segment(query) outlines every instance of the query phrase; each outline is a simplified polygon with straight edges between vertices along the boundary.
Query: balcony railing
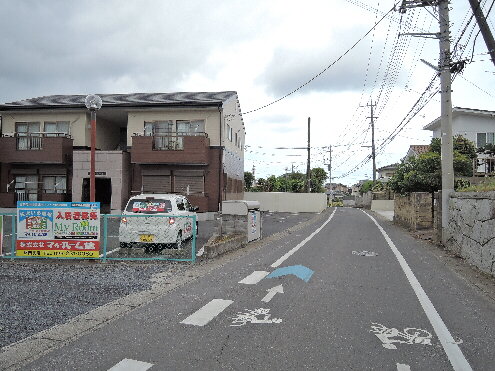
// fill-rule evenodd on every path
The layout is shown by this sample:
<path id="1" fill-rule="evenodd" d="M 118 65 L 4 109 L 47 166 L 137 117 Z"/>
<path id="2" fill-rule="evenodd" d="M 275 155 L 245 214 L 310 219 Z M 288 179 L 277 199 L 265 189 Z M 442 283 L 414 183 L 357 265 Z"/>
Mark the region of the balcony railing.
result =
<path id="1" fill-rule="evenodd" d="M 16 150 L 39 150 L 43 149 L 43 137 L 70 137 L 67 133 L 54 132 L 35 132 L 31 133 L 13 133 L 16 138 Z"/>
<path id="2" fill-rule="evenodd" d="M 179 132 L 175 133 L 168 133 L 158 134 L 156 133 L 152 135 L 153 139 L 153 144 L 152 149 L 155 150 L 173 151 L 184 150 L 184 137 L 192 137 L 190 136 L 199 137 L 208 137 L 207 133 L 203 132 Z M 138 133 L 134 133 L 135 136 L 144 136 Z"/>

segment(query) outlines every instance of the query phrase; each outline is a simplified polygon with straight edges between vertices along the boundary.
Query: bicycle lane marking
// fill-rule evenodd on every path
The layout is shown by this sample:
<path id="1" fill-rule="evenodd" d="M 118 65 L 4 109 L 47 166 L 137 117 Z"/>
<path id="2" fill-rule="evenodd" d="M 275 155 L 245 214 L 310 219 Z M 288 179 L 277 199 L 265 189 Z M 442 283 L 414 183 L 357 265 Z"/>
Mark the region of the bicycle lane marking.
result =
<path id="1" fill-rule="evenodd" d="M 272 268 L 276 268 L 278 267 L 286 260 L 296 252 L 315 236 L 317 234 L 330 222 L 334 215 L 337 209 L 336 207 L 333 212 L 327 220 L 317 229 L 309 236 L 276 261 L 271 265 Z"/>
<path id="2" fill-rule="evenodd" d="M 388 235 L 379 223 L 369 214 L 363 211 L 375 224 L 378 228 L 387 242 L 399 263 L 418 299 L 428 319 L 441 343 L 444 350 L 454 370 L 464 371 L 472 369 L 459 347 L 429 298 L 404 258 Z"/>

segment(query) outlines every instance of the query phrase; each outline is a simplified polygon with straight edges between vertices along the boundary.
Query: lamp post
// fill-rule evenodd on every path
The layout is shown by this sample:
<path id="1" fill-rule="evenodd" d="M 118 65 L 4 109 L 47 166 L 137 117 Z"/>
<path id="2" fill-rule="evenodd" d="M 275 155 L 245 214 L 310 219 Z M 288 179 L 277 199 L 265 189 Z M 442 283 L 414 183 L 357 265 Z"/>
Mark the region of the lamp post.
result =
<path id="1" fill-rule="evenodd" d="M 96 111 L 100 109 L 102 105 L 102 99 L 97 95 L 88 95 L 85 99 L 85 104 L 86 108 L 90 111 L 91 117 L 91 141 L 90 164 L 90 202 L 95 202 L 95 155 L 96 133 Z"/>

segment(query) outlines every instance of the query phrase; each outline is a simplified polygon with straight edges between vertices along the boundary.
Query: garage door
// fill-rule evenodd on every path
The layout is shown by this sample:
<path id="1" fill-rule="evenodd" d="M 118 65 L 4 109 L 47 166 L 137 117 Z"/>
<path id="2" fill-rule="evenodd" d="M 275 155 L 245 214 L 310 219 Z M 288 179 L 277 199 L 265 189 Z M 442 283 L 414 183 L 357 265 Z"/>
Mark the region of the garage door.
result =
<path id="1" fill-rule="evenodd" d="M 172 193 L 171 180 L 171 176 L 167 175 L 143 175 L 142 179 L 143 191 L 145 193 Z"/>

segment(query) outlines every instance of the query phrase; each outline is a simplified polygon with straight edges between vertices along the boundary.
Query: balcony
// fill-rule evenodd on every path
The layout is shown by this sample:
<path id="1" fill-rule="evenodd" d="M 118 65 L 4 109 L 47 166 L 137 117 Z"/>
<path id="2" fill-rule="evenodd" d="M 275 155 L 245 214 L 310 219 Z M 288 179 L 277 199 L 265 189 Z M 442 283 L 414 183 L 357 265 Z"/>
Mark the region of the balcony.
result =
<path id="1" fill-rule="evenodd" d="M 209 139 L 206 133 L 195 133 L 194 135 L 186 134 L 157 134 L 150 136 L 145 136 L 136 134 L 132 137 L 131 160 L 132 163 L 146 164 L 177 164 L 206 165 L 209 161 Z"/>
<path id="2" fill-rule="evenodd" d="M 73 140 L 65 134 L 59 133 L 16 133 L 12 136 L 4 136 L 0 138 L 0 157 L 4 163 L 37 163 L 64 164 L 71 160 L 73 148 Z"/>

